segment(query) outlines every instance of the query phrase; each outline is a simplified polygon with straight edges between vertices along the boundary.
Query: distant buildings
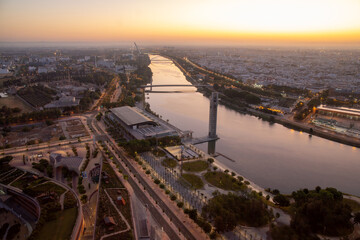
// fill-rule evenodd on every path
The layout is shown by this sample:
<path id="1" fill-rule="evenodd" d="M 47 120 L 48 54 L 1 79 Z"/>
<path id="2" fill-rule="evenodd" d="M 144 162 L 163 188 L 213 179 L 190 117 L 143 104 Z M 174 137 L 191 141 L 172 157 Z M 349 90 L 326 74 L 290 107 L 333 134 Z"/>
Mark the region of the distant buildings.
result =
<path id="1" fill-rule="evenodd" d="M 229 74 L 246 83 L 266 85 L 275 84 L 310 89 L 315 92 L 332 87 L 350 90 L 352 92 L 360 92 L 360 83 L 359 85 L 360 73 L 358 70 L 360 55 L 359 51 L 312 49 L 287 49 L 265 48 L 251 48 L 223 49 L 219 49 L 189 50 L 185 53 L 188 58 L 202 66 L 224 74 Z M 184 54 L 185 50 L 181 50 L 180 54 Z"/>

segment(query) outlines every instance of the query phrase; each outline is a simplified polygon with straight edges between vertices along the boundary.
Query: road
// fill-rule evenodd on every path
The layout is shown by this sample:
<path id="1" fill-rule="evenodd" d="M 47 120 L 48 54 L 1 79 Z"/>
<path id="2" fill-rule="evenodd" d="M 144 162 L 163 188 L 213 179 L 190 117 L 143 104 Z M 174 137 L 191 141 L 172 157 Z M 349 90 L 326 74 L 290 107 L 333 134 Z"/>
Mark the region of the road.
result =
<path id="1" fill-rule="evenodd" d="M 98 130 L 101 136 L 105 137 L 107 142 L 112 146 L 117 156 L 120 156 L 120 162 L 116 156 L 116 160 L 120 163 L 120 169 L 130 176 L 136 174 L 136 178 L 145 189 L 140 189 L 139 185 L 134 181 L 133 177 L 130 177 L 128 180 L 138 198 L 145 204 L 149 205 L 149 211 L 158 222 L 164 229 L 170 239 L 180 239 L 177 233 L 176 234 L 169 224 L 157 210 L 153 203 L 149 199 L 145 194 L 144 191 L 148 191 L 149 195 L 156 201 L 161 209 L 163 209 L 164 213 L 169 216 L 169 217 L 180 230 L 187 240 L 188 239 L 193 240 L 197 239 L 189 230 L 184 224 L 178 217 L 156 193 L 153 188 L 149 184 L 146 179 L 144 179 L 135 167 L 133 167 L 125 152 L 115 144 L 113 142 L 110 138 L 98 125 L 97 121 L 92 120 L 91 123 L 93 128 Z M 123 167 L 124 163 L 129 169 L 129 171 Z M 131 174 L 128 174 L 130 170 Z"/>

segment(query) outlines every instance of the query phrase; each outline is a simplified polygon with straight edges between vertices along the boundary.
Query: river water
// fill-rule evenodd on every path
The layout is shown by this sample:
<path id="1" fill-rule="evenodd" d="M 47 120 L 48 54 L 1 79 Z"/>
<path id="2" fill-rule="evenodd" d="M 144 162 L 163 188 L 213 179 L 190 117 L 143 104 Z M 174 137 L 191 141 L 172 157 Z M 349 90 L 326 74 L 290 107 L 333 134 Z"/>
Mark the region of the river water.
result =
<path id="1" fill-rule="evenodd" d="M 289 129 L 279 124 L 271 124 L 256 117 L 239 113 L 219 104 L 218 111 L 218 124 L 217 133 L 220 138 L 217 142 L 214 150 L 236 161 L 234 162 L 220 156 L 216 158 L 228 168 L 249 179 L 258 185 L 265 188 L 279 189 L 283 193 L 288 193 L 301 188 L 313 188 L 317 186 L 326 187 L 335 187 L 343 192 L 360 196 L 360 149 L 355 148 L 314 136 L 310 138 L 308 134 Z M 146 100 L 150 105 L 151 109 L 166 119 L 173 125 L 183 130 L 193 130 L 193 137 L 202 137 L 208 135 L 209 107 L 209 99 L 198 93 L 194 87 L 163 87 L 152 90 L 160 91 L 181 90 L 186 91 L 181 93 L 150 93 L 146 95 Z M 190 84 L 180 70 L 170 61 L 160 56 L 150 55 L 151 61 L 150 67 L 153 73 L 153 84 Z M 208 143 L 197 145 L 203 151 L 208 151 Z"/>

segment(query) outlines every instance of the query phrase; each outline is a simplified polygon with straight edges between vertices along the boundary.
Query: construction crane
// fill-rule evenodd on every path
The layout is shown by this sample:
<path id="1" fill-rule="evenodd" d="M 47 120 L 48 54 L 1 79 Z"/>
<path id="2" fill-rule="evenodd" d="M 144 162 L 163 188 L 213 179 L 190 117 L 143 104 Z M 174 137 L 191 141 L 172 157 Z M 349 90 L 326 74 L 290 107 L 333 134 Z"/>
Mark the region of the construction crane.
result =
<path id="1" fill-rule="evenodd" d="M 141 53 L 135 41 L 134 44 L 139 55 L 141 55 Z"/>

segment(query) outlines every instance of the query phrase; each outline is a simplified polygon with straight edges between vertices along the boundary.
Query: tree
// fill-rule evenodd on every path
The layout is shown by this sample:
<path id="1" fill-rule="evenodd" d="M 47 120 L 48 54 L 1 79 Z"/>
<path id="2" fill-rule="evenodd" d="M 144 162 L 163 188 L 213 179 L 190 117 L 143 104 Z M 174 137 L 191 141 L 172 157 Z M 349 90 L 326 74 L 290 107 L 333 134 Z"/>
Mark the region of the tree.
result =
<path id="1" fill-rule="evenodd" d="M 309 235 L 317 233 L 334 236 L 342 235 L 346 232 L 351 232 L 353 227 L 350 221 L 351 217 L 351 208 L 343 202 L 343 196 L 341 192 L 334 188 L 325 188 L 327 189 L 322 189 L 318 192 L 315 190 L 309 190 L 307 191 L 301 190 L 292 193 L 292 196 L 295 201 L 294 207 L 295 213 L 291 221 L 291 227 L 300 235 L 308 234 Z"/>
<path id="2" fill-rule="evenodd" d="M 275 204 L 277 204 L 281 206 L 289 206 L 290 204 L 290 203 L 289 199 L 285 196 L 281 194 L 277 194 L 279 195 L 274 196 L 273 201 L 274 199 Z"/>
<path id="3" fill-rule="evenodd" d="M 81 196 L 81 199 L 82 203 L 86 203 L 88 198 L 87 195 L 86 196 L 85 194 Z"/>
<path id="4" fill-rule="evenodd" d="M 46 171 L 47 173 L 50 178 L 54 177 L 53 176 L 53 167 L 49 164 L 48 166 L 47 164 Z"/>
<path id="5" fill-rule="evenodd" d="M 196 209 L 193 209 L 189 210 L 189 217 L 194 220 L 198 219 L 197 218 L 197 210 Z"/>
<path id="6" fill-rule="evenodd" d="M 209 200 L 207 205 L 203 207 L 202 212 L 202 216 L 212 222 L 214 222 L 215 228 L 220 232 L 231 231 L 235 228 L 237 224 L 244 223 L 249 226 L 257 227 L 261 226 L 265 224 L 269 221 L 270 217 L 269 212 L 266 210 L 265 205 L 259 197 L 250 193 L 245 193 L 245 191 L 242 195 L 232 194 L 234 193 L 222 194 L 216 194 L 213 198 Z"/>

